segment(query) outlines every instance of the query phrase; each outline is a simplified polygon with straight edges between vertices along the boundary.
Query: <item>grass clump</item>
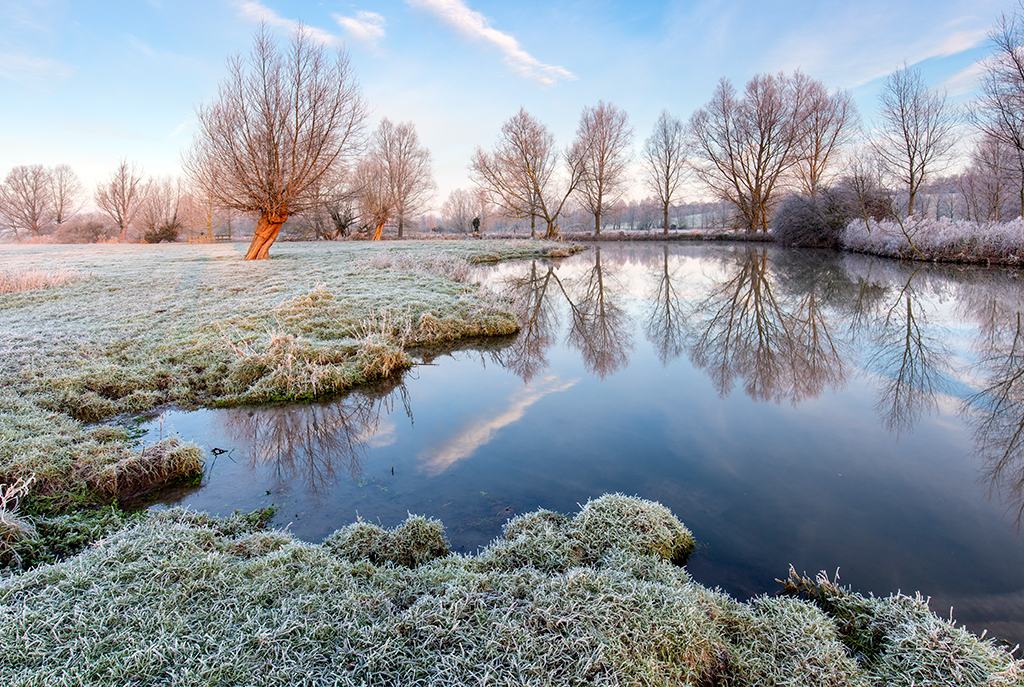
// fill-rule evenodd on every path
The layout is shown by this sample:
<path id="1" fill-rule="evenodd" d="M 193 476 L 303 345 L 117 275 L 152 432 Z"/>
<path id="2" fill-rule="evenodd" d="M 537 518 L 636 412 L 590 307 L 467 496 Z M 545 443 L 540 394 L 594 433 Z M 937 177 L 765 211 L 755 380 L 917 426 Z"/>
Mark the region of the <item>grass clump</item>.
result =
<path id="1" fill-rule="evenodd" d="M 573 519 L 544 509 L 513 518 L 505 526 L 503 538 L 493 543 L 487 552 L 480 557 L 481 564 L 507 570 L 527 566 L 546 571 L 564 571 L 576 566 L 593 564 L 608 555 L 625 549 L 636 555 L 681 566 L 696 545 L 692 534 L 668 509 L 657 503 L 620 494 L 608 494 L 585 504 Z"/>
<path id="2" fill-rule="evenodd" d="M 783 583 L 786 594 L 812 602 L 833 621 L 843 644 L 855 658 L 872 684 L 902 686 L 925 685 L 1024 685 L 1024 662 L 1012 660 L 1005 650 L 932 613 L 924 597 L 898 594 L 882 598 L 862 595 L 840 585 L 821 573 L 815 580 L 799 575 L 791 567 L 789 579 Z"/>
<path id="3" fill-rule="evenodd" d="M 636 543 L 625 526 L 603 539 L 601 558 L 561 569 L 543 564 L 564 542 L 544 543 L 548 538 L 576 540 L 596 521 L 594 513 L 566 517 L 542 510 L 511 520 L 503 538 L 472 558 L 449 554 L 439 522 L 413 516 L 392 531 L 361 522 L 341 529 L 320 545 L 297 541 L 284 532 L 265 531 L 242 515 L 222 520 L 203 514 L 175 509 L 150 514 L 67 561 L 0 579 L 0 673 L 18 684 L 238 684 L 439 685 L 884 685 L 890 678 L 849 651 L 840 620 L 812 600 L 762 597 L 746 604 L 692 582 L 683 570 L 653 552 L 648 532 Z M 986 673 L 964 673 L 963 681 L 929 682 L 921 662 L 959 662 L 974 645 L 959 635 L 941 647 L 931 648 L 923 634 L 891 636 L 890 658 L 911 665 L 901 684 L 998 684 L 1022 668 L 1009 654 L 992 646 Z M 613 495 L 588 504 L 590 512 L 646 512 L 657 521 L 664 517 L 659 504 Z M 533 555 L 520 548 L 523 565 L 513 566 L 495 548 L 532 539 Z M 909 620 L 926 628 L 934 620 L 926 614 Z"/>
<path id="4" fill-rule="evenodd" d="M 161 442 L 145 447 L 139 452 L 131 452 L 116 462 L 96 467 L 83 478 L 99 493 L 111 498 L 132 498 L 164 486 L 184 481 L 201 479 L 205 462 L 203 449 L 192 443 L 183 444 L 176 438 L 172 437 Z"/>
<path id="5" fill-rule="evenodd" d="M 323 545 L 338 557 L 353 561 L 366 560 L 378 565 L 389 564 L 410 567 L 415 567 L 446 556 L 450 554 L 450 547 L 441 521 L 410 515 L 404 523 L 391 531 L 374 524 L 360 521 L 340 529 L 326 539 Z"/>
<path id="6" fill-rule="evenodd" d="M 52 288 L 74 283 L 79 281 L 83 278 L 76 270 L 66 268 L 46 269 L 16 268 L 0 268 L 0 295 L 32 290 Z"/>

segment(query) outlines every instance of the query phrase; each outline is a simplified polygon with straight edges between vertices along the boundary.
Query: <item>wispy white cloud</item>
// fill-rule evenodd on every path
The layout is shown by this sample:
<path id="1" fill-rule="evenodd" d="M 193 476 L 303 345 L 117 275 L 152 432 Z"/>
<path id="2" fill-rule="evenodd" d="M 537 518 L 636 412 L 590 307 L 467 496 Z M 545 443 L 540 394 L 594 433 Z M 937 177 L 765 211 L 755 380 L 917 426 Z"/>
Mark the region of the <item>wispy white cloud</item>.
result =
<path id="1" fill-rule="evenodd" d="M 463 0 L 406 0 L 409 5 L 426 11 L 434 15 L 459 33 L 470 39 L 484 42 L 498 49 L 503 55 L 503 61 L 513 72 L 546 85 L 552 85 L 561 80 L 575 80 L 576 76 L 563 67 L 544 64 L 522 49 L 518 41 L 510 35 L 493 28 L 485 16 L 467 7 Z"/>
<path id="2" fill-rule="evenodd" d="M 57 83 L 70 78 L 75 71 L 74 67 L 52 59 L 38 57 L 26 54 L 0 53 L 0 77 L 35 87 L 46 89 Z"/>
<path id="3" fill-rule="evenodd" d="M 385 37 L 385 20 L 383 16 L 377 13 L 368 11 L 358 11 L 355 17 L 349 17 L 336 14 L 333 16 L 337 23 L 350 35 L 356 40 L 375 46 L 377 42 Z"/>
<path id="4" fill-rule="evenodd" d="M 321 29 L 302 24 L 297 21 L 285 18 L 272 9 L 255 0 L 241 0 L 235 3 L 240 16 L 246 20 L 265 23 L 269 26 L 283 30 L 289 33 L 293 32 L 301 26 L 311 38 L 324 45 L 331 47 L 340 47 L 343 43 L 339 37 Z"/>
<path id="5" fill-rule="evenodd" d="M 529 407 L 549 394 L 564 391 L 576 384 L 578 380 L 561 380 L 554 376 L 549 376 L 539 380 L 513 394 L 507 407 L 492 415 L 483 417 L 475 421 L 437 448 L 420 455 L 424 469 L 431 474 L 438 474 L 448 469 L 452 464 L 469 457 L 480 447 L 490 442 L 498 430 L 521 419 Z"/>
<path id="6" fill-rule="evenodd" d="M 957 96 L 972 92 L 981 84 L 981 76 L 986 69 L 986 65 L 984 61 L 979 61 L 949 77 L 947 80 L 940 85 L 950 96 Z"/>

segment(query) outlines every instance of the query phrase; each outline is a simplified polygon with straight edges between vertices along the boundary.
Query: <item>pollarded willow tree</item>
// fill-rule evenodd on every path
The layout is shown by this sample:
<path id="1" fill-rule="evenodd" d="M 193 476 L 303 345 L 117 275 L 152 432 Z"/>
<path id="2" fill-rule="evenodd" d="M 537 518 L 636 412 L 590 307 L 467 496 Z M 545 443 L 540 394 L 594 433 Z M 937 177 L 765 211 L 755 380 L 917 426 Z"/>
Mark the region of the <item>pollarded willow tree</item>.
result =
<path id="1" fill-rule="evenodd" d="M 502 126 L 501 135 L 492 152 L 488 154 L 478 147 L 471 164 L 474 180 L 487 196 L 487 200 L 495 205 L 506 217 L 540 219 L 546 223 L 545 238 L 552 239 L 558 236 L 558 220 L 569 198 L 580 184 L 585 172 L 586 145 L 579 140 L 563 152 L 555 148 L 554 137 L 546 127 L 522 109 Z M 565 174 L 558 175 L 559 163 L 565 164 Z"/>
<path id="2" fill-rule="evenodd" d="M 421 145 L 413 122 L 395 124 L 385 117 L 373 135 L 371 145 L 365 160 L 360 163 L 358 191 L 366 216 L 375 226 L 373 240 L 381 240 L 384 225 L 389 222 L 396 222 L 398 238 L 402 238 L 405 222 L 423 211 L 430 199 L 435 187 L 429 150 Z M 371 173 L 380 178 L 370 178 Z"/>
<path id="3" fill-rule="evenodd" d="M 183 163 L 192 180 L 222 207 L 258 215 L 256 233 L 245 259 L 266 259 L 282 225 L 290 216 L 315 206 L 322 181 L 348 167 L 360 150 L 367 110 L 345 52 L 340 50 L 333 60 L 326 47 L 318 43 L 302 26 L 294 32 L 286 49 L 281 51 L 266 25 L 257 30 L 252 50 L 245 59 L 239 54 L 228 60 L 228 76 L 220 85 L 217 100 L 196 109 L 199 129 Z"/>

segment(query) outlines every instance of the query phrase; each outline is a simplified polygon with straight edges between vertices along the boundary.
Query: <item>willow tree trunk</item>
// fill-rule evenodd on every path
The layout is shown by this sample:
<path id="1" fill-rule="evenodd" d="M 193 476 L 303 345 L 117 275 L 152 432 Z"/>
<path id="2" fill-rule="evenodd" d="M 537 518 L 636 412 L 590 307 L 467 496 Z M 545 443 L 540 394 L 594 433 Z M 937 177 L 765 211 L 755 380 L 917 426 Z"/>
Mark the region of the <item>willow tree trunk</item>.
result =
<path id="1" fill-rule="evenodd" d="M 269 249 L 276 239 L 282 225 L 287 218 L 287 214 L 277 214 L 265 212 L 260 216 L 254 238 L 245 256 L 245 260 L 269 259 Z"/>
<path id="2" fill-rule="evenodd" d="M 382 240 L 383 229 L 385 224 L 383 221 L 377 224 L 374 234 L 370 240 L 377 241 Z"/>
<path id="3" fill-rule="evenodd" d="M 552 221 L 547 222 L 547 229 L 544 238 L 548 240 L 554 240 L 558 239 L 559 235 L 559 225 Z"/>

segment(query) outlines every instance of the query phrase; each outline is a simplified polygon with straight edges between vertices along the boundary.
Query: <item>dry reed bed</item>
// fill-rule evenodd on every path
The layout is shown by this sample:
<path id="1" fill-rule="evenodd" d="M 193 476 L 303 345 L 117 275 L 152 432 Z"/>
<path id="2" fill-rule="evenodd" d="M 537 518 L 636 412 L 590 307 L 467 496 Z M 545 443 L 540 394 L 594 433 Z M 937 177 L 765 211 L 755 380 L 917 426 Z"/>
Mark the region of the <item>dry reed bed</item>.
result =
<path id="1" fill-rule="evenodd" d="M 797 580 L 792 597 L 759 597 L 746 604 L 692 582 L 680 562 L 694 546 L 689 532 L 665 507 L 641 499 L 611 494 L 587 503 L 573 518 L 541 510 L 511 519 L 503 536 L 472 558 L 449 554 L 441 523 L 413 516 L 393 531 L 358 522 L 340 530 L 320 545 L 297 541 L 283 532 L 258 530 L 239 516 L 225 521 L 186 511 L 163 511 L 102 541 L 74 559 L 0 580 L 0 675 L 11 685 L 93 684 L 402 685 L 1020 685 L 1024 665 L 1002 649 L 932 615 L 919 597 L 866 598 L 823 581 Z"/>
<path id="2" fill-rule="evenodd" d="M 536 242 L 458 242 L 385 244 L 329 243 L 280 245 L 270 261 L 244 262 L 238 245 L 78 246 L 33 245 L 0 247 L 6 274 L 88 274 L 90 278 L 0 295 L 0 444 L 0 484 L 35 476 L 31 497 L 53 509 L 96 501 L 129 491 L 145 490 L 139 480 L 118 478 L 113 492 L 105 472 L 138 452 L 121 436 L 85 425 L 125 414 L 138 414 L 167 403 L 190 407 L 310 399 L 331 395 L 409 366 L 405 346 L 446 342 L 469 336 L 513 333 L 518 326 L 507 305 L 468 279 L 468 264 L 543 255 L 561 246 Z M 168 480 L 162 469 L 140 468 L 134 474 L 153 473 L 155 486 Z"/>

